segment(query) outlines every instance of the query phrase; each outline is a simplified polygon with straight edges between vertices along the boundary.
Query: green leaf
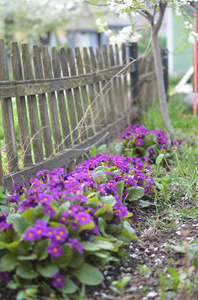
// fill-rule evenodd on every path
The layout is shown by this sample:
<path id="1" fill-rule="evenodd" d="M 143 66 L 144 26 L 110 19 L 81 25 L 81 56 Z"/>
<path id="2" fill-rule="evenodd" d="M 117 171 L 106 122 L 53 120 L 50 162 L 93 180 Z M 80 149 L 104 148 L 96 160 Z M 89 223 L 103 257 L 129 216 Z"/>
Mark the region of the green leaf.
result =
<path id="1" fill-rule="evenodd" d="M 123 190 L 123 182 L 122 181 L 118 181 L 116 184 L 116 186 L 118 190 L 118 194 L 121 194 Z"/>
<path id="2" fill-rule="evenodd" d="M 74 270 L 74 276 L 75 274 L 80 281 L 81 282 L 87 285 L 98 285 L 102 283 L 104 279 L 103 274 L 95 267 L 86 263 L 83 263 L 83 264 Z"/>
<path id="3" fill-rule="evenodd" d="M 18 284 L 15 282 L 11 280 L 6 286 L 10 289 L 12 289 L 16 290 L 18 288 Z"/>
<path id="4" fill-rule="evenodd" d="M 54 263 L 50 262 L 46 262 L 46 263 L 41 265 L 39 264 L 36 265 L 36 270 L 44 277 L 51 278 L 55 275 L 54 274 L 58 272 L 59 270 L 58 266 Z"/>
<path id="5" fill-rule="evenodd" d="M 100 145 L 97 149 L 97 154 L 101 152 L 104 153 L 104 152 L 107 147 L 107 145 L 105 144 Z"/>
<path id="6" fill-rule="evenodd" d="M 92 157 L 95 156 L 97 152 L 96 151 L 96 146 L 94 146 L 96 145 L 92 146 L 90 153 L 91 158 Z"/>
<path id="7" fill-rule="evenodd" d="M 130 187 L 125 190 L 129 193 L 129 194 L 127 198 L 127 200 L 132 201 L 137 201 L 138 199 L 143 197 L 145 192 L 143 187 L 137 186 L 133 187 Z"/>
<path id="8" fill-rule="evenodd" d="M 108 224 L 107 231 L 108 233 L 116 235 L 122 231 L 123 227 L 123 223 L 119 223 L 121 224 Z"/>
<path id="9" fill-rule="evenodd" d="M 71 205 L 69 201 L 67 201 L 63 203 L 59 208 L 59 215 L 61 215 L 67 211 L 69 210 L 70 206 Z"/>
<path id="10" fill-rule="evenodd" d="M 20 235 L 24 233 L 27 228 L 31 226 L 30 225 L 29 221 L 21 216 L 19 217 L 21 218 L 17 217 L 14 221 L 13 219 L 13 227 L 16 232 Z"/>
<path id="11" fill-rule="evenodd" d="M 2 205 L 0 205 L 0 213 L 6 212 L 9 213 L 11 212 L 8 206 Z"/>
<path id="12" fill-rule="evenodd" d="M 89 242 L 89 241 L 81 243 L 83 244 L 83 246 L 84 250 L 91 251 L 96 251 L 101 249 L 110 250 L 114 249 L 114 244 L 109 241 L 108 238 L 99 237 L 94 240 L 95 241 Z"/>
<path id="13" fill-rule="evenodd" d="M 5 255 L 1 257 L 0 262 L 0 270 L 1 272 L 10 271 L 14 270 L 15 268 L 19 263 L 19 262 L 16 256 L 12 253 L 6 253 Z"/>
<path id="14" fill-rule="evenodd" d="M 159 155 L 158 155 L 156 159 L 156 165 L 158 165 L 158 167 L 164 158 L 164 154 L 163 153 Z"/>
<path id="15" fill-rule="evenodd" d="M 2 194 L 4 191 L 4 187 L 2 186 L 0 186 L 0 193 Z"/>
<path id="16" fill-rule="evenodd" d="M 175 283 L 178 283 L 179 279 L 179 275 L 175 269 L 171 267 L 168 267 L 167 270 L 173 279 Z"/>
<path id="17" fill-rule="evenodd" d="M 146 207 L 150 207 L 148 206 L 156 205 L 148 201 L 140 200 L 138 204 L 140 206 L 145 208 Z"/>
<path id="18" fill-rule="evenodd" d="M 84 254 L 79 253 L 77 250 L 74 250 L 73 253 L 73 258 L 69 264 L 69 267 L 74 268 L 78 267 L 79 266 L 83 263 L 84 259 Z"/>
<path id="19" fill-rule="evenodd" d="M 19 291 L 17 294 L 16 300 L 24 300 L 22 299 L 26 300 L 31 298 L 28 297 L 35 298 L 33 297 L 38 291 L 38 289 L 34 288 L 29 288 L 27 289 L 23 290 L 25 291 Z"/>
<path id="20" fill-rule="evenodd" d="M 16 274 L 20 277 L 26 279 L 32 279 L 37 278 L 39 274 L 38 273 L 38 272 L 34 270 L 34 268 L 33 264 L 27 261 L 22 261 L 19 266 L 18 266 L 16 270 Z"/>
<path id="21" fill-rule="evenodd" d="M 83 248 L 84 250 L 89 251 L 96 251 L 100 249 L 97 244 L 92 243 L 94 242 L 85 241 L 83 243 L 82 241 Z"/>
<path id="22" fill-rule="evenodd" d="M 57 289 L 63 293 L 68 294 L 72 294 L 76 292 L 78 288 L 78 287 L 71 279 L 67 278 L 65 280 L 64 286 L 61 288 L 59 288 Z"/>
<path id="23" fill-rule="evenodd" d="M 35 223 L 38 219 L 42 219 L 42 218 L 44 215 L 43 211 L 43 207 L 40 205 L 39 205 L 35 207 L 32 214 L 32 218 L 31 219 L 33 224 L 35 224 Z"/>
<path id="24" fill-rule="evenodd" d="M 111 195 L 107 195 L 109 196 L 101 197 L 101 201 L 105 204 L 106 203 L 110 205 L 110 206 L 114 206 L 116 203 L 116 199 Z"/>
<path id="25" fill-rule="evenodd" d="M 21 215 L 22 217 L 30 221 L 31 221 L 32 215 L 35 208 L 32 207 L 24 211 Z"/>
<path id="26" fill-rule="evenodd" d="M 49 225 L 53 228 L 59 227 L 60 226 L 64 227 L 64 225 L 57 222 L 51 221 L 53 222 L 49 222 Z"/>
<path id="27" fill-rule="evenodd" d="M 6 204 L 7 202 L 6 198 L 2 198 L 0 194 L 0 203 L 2 204 Z M 4 194 L 4 196 L 5 196 L 5 195 Z"/>
<path id="28" fill-rule="evenodd" d="M 44 259 L 48 256 L 48 253 L 46 251 L 46 247 L 50 244 L 50 240 L 48 239 L 44 239 L 39 241 L 38 241 L 35 246 L 34 251 L 34 253 L 39 257 L 37 258 L 41 260 Z"/>
<path id="29" fill-rule="evenodd" d="M 99 249 L 110 250 L 114 249 L 114 244 L 109 241 L 108 238 L 102 237 L 98 237 L 94 240 L 93 244 L 98 245 Z"/>
<path id="30" fill-rule="evenodd" d="M 23 300 L 27 299 L 27 294 L 26 296 L 25 291 L 22 290 L 18 292 L 16 298 L 16 300 Z"/>
<path id="31" fill-rule="evenodd" d="M 135 231 L 131 226 L 129 222 L 125 221 L 124 220 L 123 229 L 123 230 L 127 230 L 129 234 L 129 235 L 126 236 L 131 236 L 132 237 L 136 235 Z"/>
<path id="32" fill-rule="evenodd" d="M 95 173 L 95 169 L 93 172 L 94 174 L 92 178 L 93 178 L 96 183 L 101 184 L 105 184 L 107 180 L 107 174 L 104 173 L 104 168 L 101 172 L 100 170 L 96 172 Z"/>
<path id="33" fill-rule="evenodd" d="M 67 266 L 71 261 L 73 257 L 73 250 L 70 245 L 65 244 L 63 245 L 62 246 L 63 252 L 59 257 L 54 259 L 54 262 L 59 265 L 59 267 L 63 268 Z"/>
<path id="34" fill-rule="evenodd" d="M 13 242 L 9 244 L 5 242 L 1 241 L 0 242 L 0 248 L 6 249 L 12 252 L 14 252 L 19 246 L 19 242 Z"/>
<path id="35" fill-rule="evenodd" d="M 95 211 L 94 215 L 97 216 L 104 216 L 102 215 L 106 214 L 106 208 L 104 207 L 100 207 L 102 208 L 98 208 L 97 211 Z"/>
<path id="36" fill-rule="evenodd" d="M 174 245 L 170 245 L 167 247 L 176 250 L 174 251 L 181 253 L 185 253 L 185 249 L 184 246 Z"/>
<path id="37" fill-rule="evenodd" d="M 90 223 L 86 223 L 82 225 L 80 225 L 78 231 L 79 233 L 84 230 L 90 230 L 94 228 L 95 226 L 94 222 L 92 221 L 88 222 Z"/>
<path id="38" fill-rule="evenodd" d="M 18 256 L 18 259 L 21 260 L 25 261 L 27 260 L 30 261 L 28 260 L 33 260 L 37 259 L 37 255 L 34 253 L 30 254 L 32 255 L 26 256 Z"/>
<path id="39" fill-rule="evenodd" d="M 126 220 L 125 222 L 124 220 L 124 224 L 123 229 L 120 235 L 117 236 L 118 239 L 120 239 L 126 243 L 129 243 L 132 239 L 136 239 L 137 241 L 137 238 L 135 232 L 135 231 Z"/>
<path id="40" fill-rule="evenodd" d="M 15 222 L 13 221 L 16 220 L 18 217 L 20 220 L 21 216 L 21 215 L 17 213 L 13 213 L 9 215 L 8 214 L 7 221 L 11 222 Z"/>
<path id="41" fill-rule="evenodd" d="M 109 254 L 108 256 L 107 252 L 105 252 L 95 251 L 94 254 L 94 256 L 96 256 L 103 259 L 108 259 L 109 258 Z"/>
<path id="42" fill-rule="evenodd" d="M 91 197 L 93 198 L 89 198 L 87 202 L 86 200 L 86 205 L 87 205 L 95 209 L 99 206 L 101 205 L 101 201 L 96 197 Z"/>
<path id="43" fill-rule="evenodd" d="M 108 236 L 106 232 L 107 224 L 105 220 L 101 217 L 99 217 L 98 220 L 98 225 L 101 232 L 103 236 L 107 237 Z"/>

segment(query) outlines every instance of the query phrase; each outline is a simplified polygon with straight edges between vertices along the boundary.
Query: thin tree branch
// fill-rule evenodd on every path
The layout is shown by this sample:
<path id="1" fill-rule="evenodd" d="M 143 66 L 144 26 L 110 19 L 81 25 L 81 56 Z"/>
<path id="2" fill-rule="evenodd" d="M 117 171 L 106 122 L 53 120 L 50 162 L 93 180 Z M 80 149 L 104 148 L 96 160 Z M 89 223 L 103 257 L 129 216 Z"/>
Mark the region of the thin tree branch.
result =
<path id="1" fill-rule="evenodd" d="M 94 3 L 90 1 L 86 0 L 85 0 L 85 4 L 86 3 L 97 6 L 110 6 L 108 4 L 100 3 Z"/>
<path id="2" fill-rule="evenodd" d="M 160 0 L 159 7 L 159 14 L 158 19 L 156 24 L 154 24 L 154 28 L 156 31 L 157 32 L 158 32 L 161 26 L 165 11 L 167 4 L 168 3 L 164 3 L 163 1 L 163 4 Z"/>
<path id="3" fill-rule="evenodd" d="M 146 10 L 139 10 L 140 15 L 142 15 L 144 17 L 152 24 L 153 16 L 150 14 L 152 13 L 150 13 Z"/>

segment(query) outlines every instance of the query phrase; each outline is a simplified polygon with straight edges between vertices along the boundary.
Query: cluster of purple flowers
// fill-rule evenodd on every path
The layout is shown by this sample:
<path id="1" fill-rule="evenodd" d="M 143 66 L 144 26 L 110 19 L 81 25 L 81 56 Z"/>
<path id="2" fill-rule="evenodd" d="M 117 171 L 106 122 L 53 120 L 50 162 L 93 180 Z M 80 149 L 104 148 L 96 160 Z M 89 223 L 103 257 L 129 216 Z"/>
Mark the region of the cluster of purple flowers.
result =
<path id="1" fill-rule="evenodd" d="M 155 183 L 153 179 L 150 175 L 151 167 L 144 162 L 150 161 L 148 157 L 138 158 L 99 154 L 85 161 L 71 173 L 64 175 L 62 168 L 51 171 L 44 170 L 39 172 L 37 178 L 31 180 L 31 187 L 29 188 L 15 184 L 11 195 L 7 200 L 11 206 L 15 203 L 14 208 L 21 214 L 28 210 L 33 213 L 32 208 L 40 209 L 41 213 L 39 213 L 38 218 L 31 221 L 32 226 L 28 227 L 23 234 L 22 239 L 32 245 L 31 249 L 35 247 L 41 240 L 47 240 L 46 253 L 46 260 L 50 260 L 54 261 L 64 254 L 65 245 L 69 246 L 80 254 L 84 254 L 83 242 L 88 241 L 93 241 L 99 236 L 103 236 L 103 230 L 99 225 L 99 217 L 102 216 L 108 226 L 114 226 L 119 224 L 132 215 L 123 203 L 128 194 L 127 188 L 139 186 L 144 187 L 145 193 L 148 193 L 155 188 Z M 66 278 L 58 272 L 53 276 L 52 285 L 59 288 L 63 287 Z M 0 226 L 1 230 L 5 230 L 13 224 L 6 222 L 7 213 L 3 213 L 0 217 Z M 109 197 L 112 201 L 111 205 L 104 201 Z M 5 274 L 0 274 L 2 278 L 6 276 Z M 123 186 L 122 190 L 119 186 Z"/>
<path id="2" fill-rule="evenodd" d="M 149 131 L 145 126 L 141 126 L 137 124 L 133 126 L 132 125 L 128 126 L 123 134 L 121 133 L 118 134 L 118 139 L 122 139 L 123 141 L 123 151 L 125 151 L 125 148 L 134 150 L 134 155 L 140 157 L 145 155 L 145 152 L 153 161 L 160 152 L 160 149 L 164 153 L 168 151 L 173 151 L 171 150 L 175 149 L 181 145 L 181 141 L 177 139 L 178 140 L 172 140 L 167 137 L 167 133 L 165 131 L 161 130 L 153 130 Z"/>
<path id="3" fill-rule="evenodd" d="M 105 155 L 100 153 L 86 161 L 77 168 L 74 173 L 79 172 L 83 169 L 89 170 L 89 174 L 94 174 L 94 170 L 101 165 L 105 165 L 108 169 L 108 171 L 104 171 L 104 173 L 107 173 L 112 180 L 107 180 L 105 184 L 99 184 L 96 189 L 100 191 L 102 194 L 107 195 L 111 194 L 115 196 L 119 202 L 118 198 L 121 196 L 117 193 L 117 182 L 124 180 L 124 188 L 122 200 L 126 197 L 126 189 L 129 187 L 140 186 L 145 188 L 145 193 L 147 193 L 155 187 L 155 183 L 154 180 L 150 174 L 152 171 L 150 166 L 144 163 L 150 161 L 149 157 L 136 158 L 119 156 L 111 155 Z"/>
<path id="4" fill-rule="evenodd" d="M 123 208 L 123 204 L 122 201 L 127 195 L 126 189 L 131 186 L 140 186 L 145 188 L 145 193 L 149 193 L 155 186 L 155 182 L 148 172 L 151 172 L 151 167 L 144 162 L 150 161 L 148 157 L 137 158 L 109 155 L 100 153 L 95 156 L 85 161 L 71 173 L 63 176 L 63 169 L 58 169 L 51 172 L 44 170 L 36 175 L 41 176 L 40 180 L 37 178 L 31 180 L 32 186 L 29 190 L 24 191 L 23 195 L 15 193 L 7 199 L 12 203 L 15 196 L 19 202 L 18 196 L 23 198 L 25 193 L 25 200 L 21 200 L 18 210 L 24 210 L 38 205 L 38 203 L 42 205 L 44 213 L 49 215 L 53 219 L 56 215 L 56 210 L 54 209 L 53 200 L 60 204 L 64 203 L 66 201 L 71 201 L 71 208 L 61 216 L 59 222 L 68 225 L 68 220 L 70 220 L 69 226 L 73 228 L 78 228 L 79 225 L 90 222 L 93 218 L 96 222 L 93 209 L 85 205 L 88 199 L 86 195 L 95 190 L 100 192 L 101 196 L 113 195 L 116 199 L 116 203 L 113 208 L 115 217 L 121 218 L 125 218 L 128 212 L 127 208 Z M 98 166 L 106 166 L 104 173 L 108 176 L 104 183 L 100 180 L 100 176 L 95 171 Z M 124 180 L 124 185 L 123 196 L 118 193 L 117 182 Z M 98 228 L 96 223 L 94 229 L 98 234 Z M 18 188 L 16 185 L 16 190 L 18 193 Z M 98 177 L 96 181 L 95 175 Z M 121 215 L 121 211 L 124 213 Z"/>
<path id="5" fill-rule="evenodd" d="M 10 227 L 12 227 L 13 223 L 9 222 L 7 222 L 6 218 L 8 214 L 7 212 L 4 212 L 0 214 L 0 233 L 1 231 L 5 231 Z"/>

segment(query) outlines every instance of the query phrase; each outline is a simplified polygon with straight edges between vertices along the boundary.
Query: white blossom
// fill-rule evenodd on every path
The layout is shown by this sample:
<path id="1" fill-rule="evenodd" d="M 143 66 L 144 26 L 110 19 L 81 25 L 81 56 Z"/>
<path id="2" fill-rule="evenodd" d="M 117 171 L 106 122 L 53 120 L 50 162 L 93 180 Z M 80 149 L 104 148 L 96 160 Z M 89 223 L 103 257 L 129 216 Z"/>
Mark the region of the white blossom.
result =
<path id="1" fill-rule="evenodd" d="M 192 23 L 188 22 L 190 21 L 185 21 L 184 24 L 186 29 L 191 29 L 193 27 Z"/>
<path id="2" fill-rule="evenodd" d="M 198 41 L 198 33 L 194 31 L 191 31 L 189 35 L 188 40 L 190 43 L 195 43 L 195 40 Z"/>

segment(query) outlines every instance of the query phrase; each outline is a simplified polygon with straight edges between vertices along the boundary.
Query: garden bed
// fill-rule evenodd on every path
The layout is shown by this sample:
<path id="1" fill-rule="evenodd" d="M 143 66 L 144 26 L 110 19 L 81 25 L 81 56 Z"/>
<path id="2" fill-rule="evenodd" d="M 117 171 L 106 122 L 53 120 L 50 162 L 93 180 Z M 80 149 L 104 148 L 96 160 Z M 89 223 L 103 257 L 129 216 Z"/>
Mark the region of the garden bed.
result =
<path id="1" fill-rule="evenodd" d="M 0 273 L 2 281 L 1 286 L 0 299 L 58 299 L 91 300 L 118 299 L 196 299 L 198 277 L 197 273 L 198 263 L 197 229 L 198 223 L 197 195 L 198 187 L 196 164 L 197 152 L 193 150 L 196 142 L 191 139 L 191 147 L 180 148 L 181 141 L 169 139 L 163 130 L 148 131 L 144 126 L 129 127 L 120 137 L 121 141 L 107 149 L 119 152 L 111 155 L 99 153 L 81 164 L 73 173 L 64 175 L 61 169 L 50 172 L 44 170 L 39 172 L 38 179 L 31 180 L 32 187 L 16 186 L 7 200 L 12 211 L 1 215 L 0 222 L 1 233 L 0 246 Z M 1 193 L 1 207 L 5 209 L 5 199 Z"/>

